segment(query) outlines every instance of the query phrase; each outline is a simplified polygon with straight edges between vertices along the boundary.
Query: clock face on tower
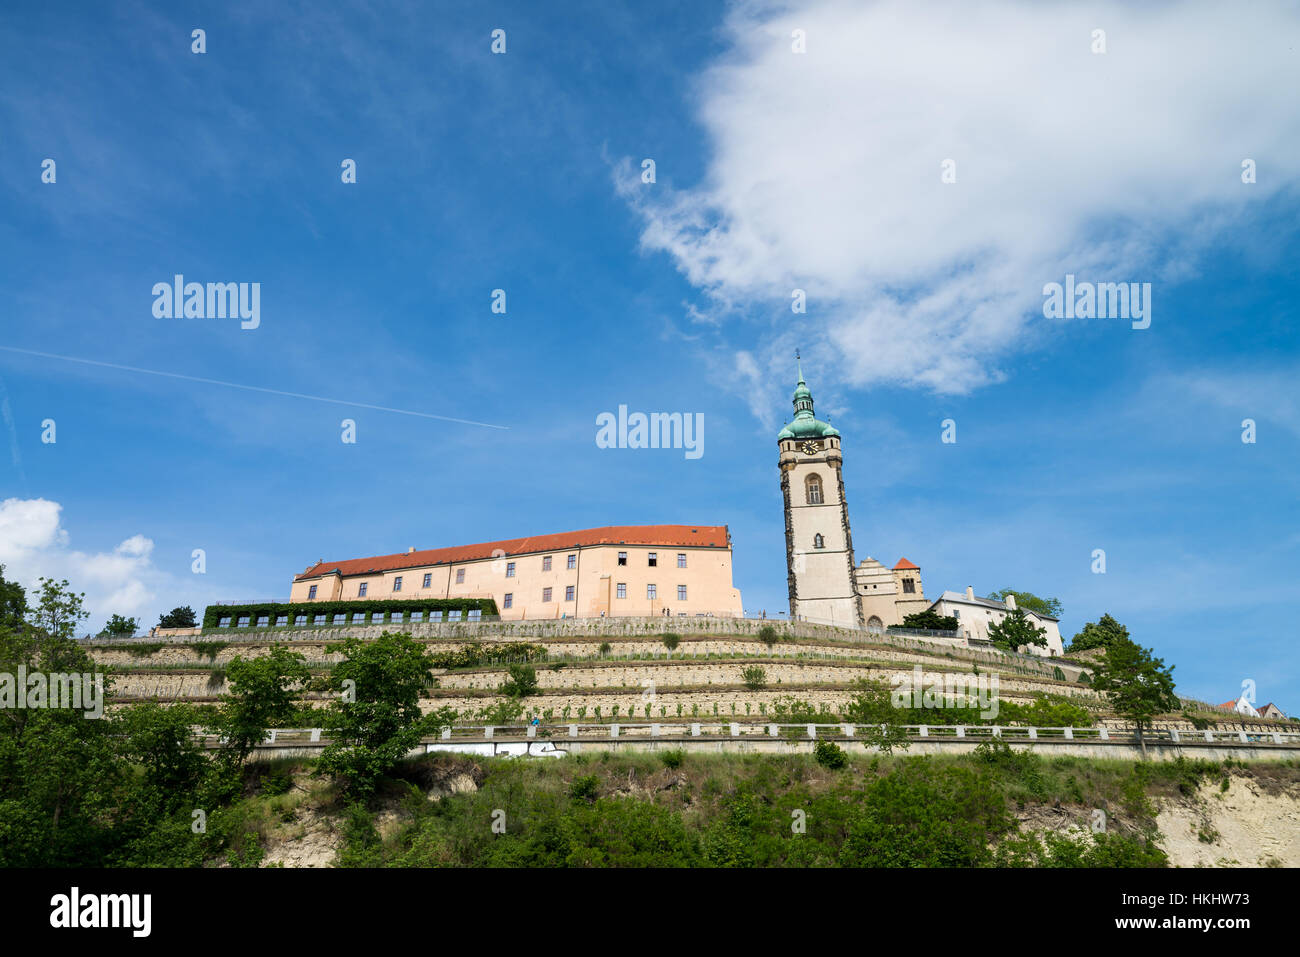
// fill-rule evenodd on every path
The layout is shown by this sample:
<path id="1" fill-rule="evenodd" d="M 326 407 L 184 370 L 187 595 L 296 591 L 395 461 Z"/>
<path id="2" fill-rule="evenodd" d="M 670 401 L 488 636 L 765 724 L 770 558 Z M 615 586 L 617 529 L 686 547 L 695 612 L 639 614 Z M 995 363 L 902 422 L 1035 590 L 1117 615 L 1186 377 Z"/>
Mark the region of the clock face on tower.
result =
<path id="1" fill-rule="evenodd" d="M 811 440 L 805 440 L 800 447 L 801 451 L 805 454 L 810 455 L 820 451 L 822 447 L 820 442 Z"/>

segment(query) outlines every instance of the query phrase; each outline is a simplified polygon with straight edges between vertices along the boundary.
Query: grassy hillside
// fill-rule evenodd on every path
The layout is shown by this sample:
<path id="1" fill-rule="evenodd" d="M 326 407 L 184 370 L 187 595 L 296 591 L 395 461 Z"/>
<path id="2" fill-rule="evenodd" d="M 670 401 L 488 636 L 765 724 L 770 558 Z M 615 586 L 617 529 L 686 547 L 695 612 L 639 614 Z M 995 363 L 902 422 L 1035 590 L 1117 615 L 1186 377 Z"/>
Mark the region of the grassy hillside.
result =
<path id="1" fill-rule="evenodd" d="M 1300 795 L 1300 762 L 1248 766 L 1184 761 L 1151 764 L 1066 758 L 1047 760 L 1028 753 L 986 748 L 979 754 L 943 758 L 845 755 L 796 756 L 616 754 L 555 760 L 472 759 L 458 755 L 431 755 L 404 762 L 366 806 L 345 804 L 331 785 L 312 776 L 309 762 L 284 761 L 247 769 L 245 796 L 228 810 L 223 846 L 211 846 L 209 862 L 251 865 L 625 867 L 950 866 L 1165 866 L 1168 861 L 1156 813 L 1171 803 L 1195 809 L 1238 782 L 1296 800 Z M 1218 838 L 1211 827 L 1200 838 L 1208 844 Z"/>

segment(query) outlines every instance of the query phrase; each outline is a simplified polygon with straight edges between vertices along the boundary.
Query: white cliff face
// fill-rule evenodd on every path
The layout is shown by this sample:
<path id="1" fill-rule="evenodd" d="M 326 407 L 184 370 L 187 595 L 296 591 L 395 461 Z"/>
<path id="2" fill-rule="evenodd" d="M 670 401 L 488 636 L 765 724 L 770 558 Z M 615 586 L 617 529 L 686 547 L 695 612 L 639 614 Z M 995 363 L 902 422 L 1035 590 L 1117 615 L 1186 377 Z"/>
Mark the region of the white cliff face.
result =
<path id="1" fill-rule="evenodd" d="M 1228 777 L 1228 790 L 1222 790 L 1221 781 L 1214 779 L 1204 782 L 1194 798 L 1169 799 L 1157 815 L 1157 825 L 1165 839 L 1164 846 L 1172 865 L 1187 867 L 1300 867 L 1300 785 L 1282 780 L 1273 782 L 1266 776 Z"/>

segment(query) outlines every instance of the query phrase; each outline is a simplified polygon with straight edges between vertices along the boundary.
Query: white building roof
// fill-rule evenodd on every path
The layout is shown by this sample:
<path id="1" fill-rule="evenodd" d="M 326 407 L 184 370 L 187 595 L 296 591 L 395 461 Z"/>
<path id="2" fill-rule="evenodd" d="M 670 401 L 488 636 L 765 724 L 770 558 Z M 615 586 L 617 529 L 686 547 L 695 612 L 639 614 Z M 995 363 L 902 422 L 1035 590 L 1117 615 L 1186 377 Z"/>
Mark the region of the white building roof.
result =
<path id="1" fill-rule="evenodd" d="M 941 602 L 971 606 L 990 608 L 1001 611 L 1008 610 L 1005 602 L 998 600 L 978 597 L 970 598 L 963 592 L 944 591 L 938 599 L 931 604 L 932 608 Z M 1029 615 L 1033 616 L 1041 620 L 1059 621 L 1059 619 L 1022 606 L 1018 606 Z"/>

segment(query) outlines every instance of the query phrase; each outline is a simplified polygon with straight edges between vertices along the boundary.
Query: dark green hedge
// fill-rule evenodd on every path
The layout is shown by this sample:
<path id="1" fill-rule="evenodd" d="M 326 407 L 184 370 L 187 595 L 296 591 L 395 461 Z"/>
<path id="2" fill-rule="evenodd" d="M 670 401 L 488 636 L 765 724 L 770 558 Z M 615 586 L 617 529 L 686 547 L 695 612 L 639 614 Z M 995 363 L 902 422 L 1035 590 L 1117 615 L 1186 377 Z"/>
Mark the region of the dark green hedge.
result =
<path id="1" fill-rule="evenodd" d="M 275 627 L 276 618 L 281 615 L 288 615 L 288 627 L 293 627 L 294 618 L 300 614 L 307 614 L 309 626 L 316 615 L 325 614 L 332 625 L 334 614 L 344 613 L 348 615 L 347 623 L 352 625 L 352 615 L 364 612 L 368 625 L 374 612 L 384 612 L 384 621 L 388 621 L 392 611 L 404 612 L 404 623 L 409 622 L 411 613 L 424 611 L 426 620 L 430 612 L 460 610 L 464 616 L 476 608 L 485 616 L 497 616 L 498 612 L 494 599 L 389 599 L 290 603 L 267 603 L 243 605 L 214 605 L 206 607 L 203 619 L 203 630 L 218 629 L 221 617 L 232 618 L 231 629 L 238 628 L 238 619 L 242 616 L 249 616 L 249 627 L 255 627 L 259 616 L 266 615 L 270 620 L 270 627 Z"/>

